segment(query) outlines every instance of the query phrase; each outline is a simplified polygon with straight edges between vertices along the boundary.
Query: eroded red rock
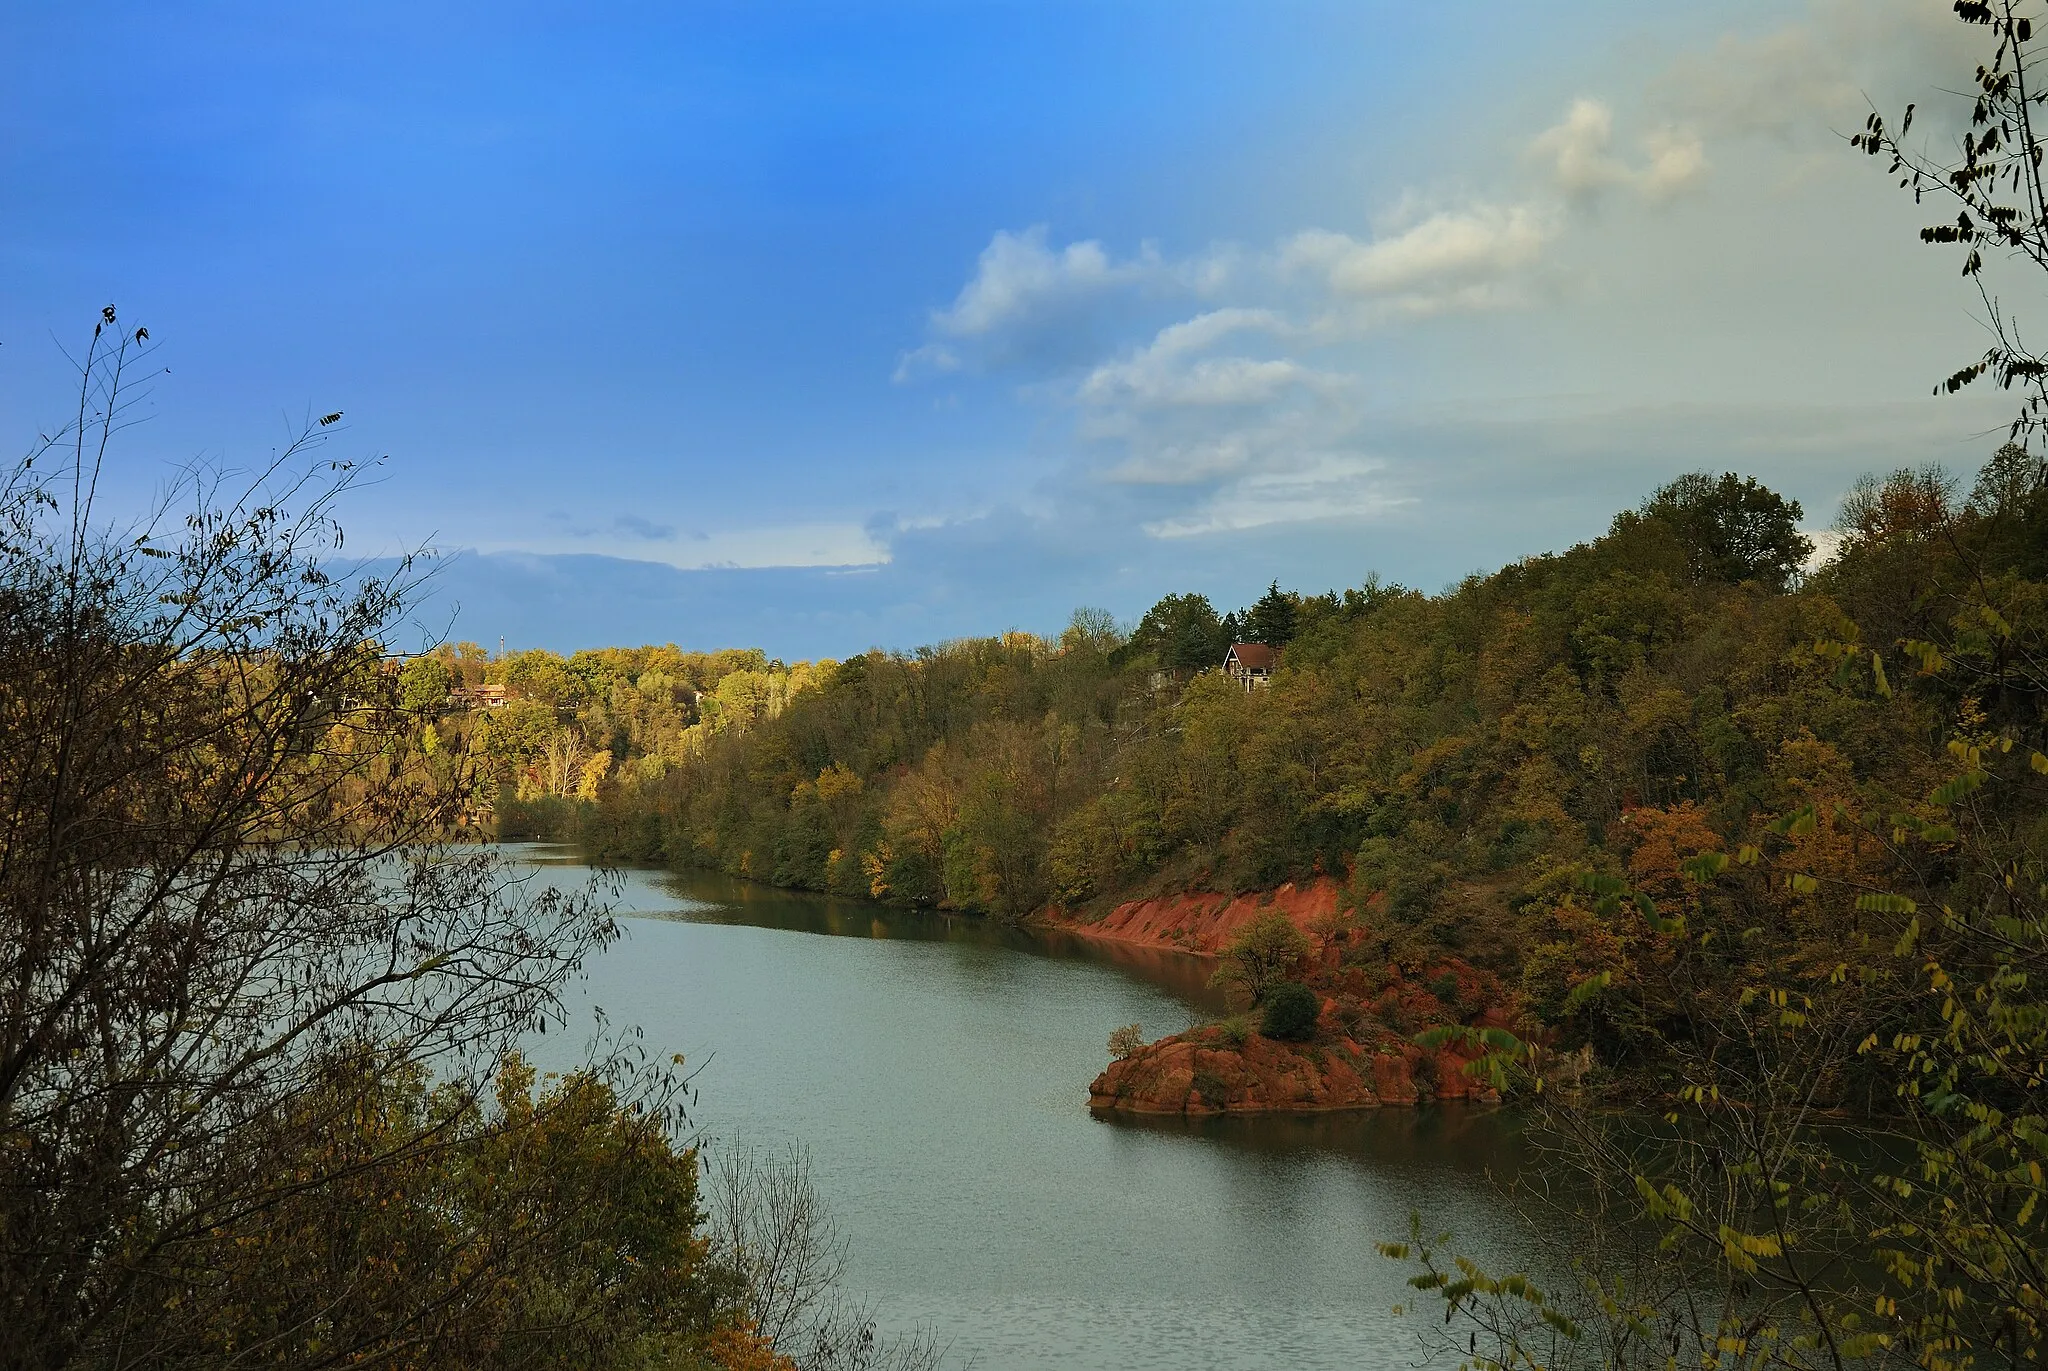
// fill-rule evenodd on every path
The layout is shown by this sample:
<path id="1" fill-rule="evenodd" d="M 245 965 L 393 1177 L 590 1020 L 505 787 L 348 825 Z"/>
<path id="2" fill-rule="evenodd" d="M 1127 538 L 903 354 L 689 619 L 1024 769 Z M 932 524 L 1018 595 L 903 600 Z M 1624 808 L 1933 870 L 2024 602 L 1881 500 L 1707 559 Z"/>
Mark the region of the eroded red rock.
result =
<path id="1" fill-rule="evenodd" d="M 1282 1042 L 1253 1033 L 1238 1041 L 1222 1026 L 1209 1025 L 1147 1045 L 1131 1056 L 1112 1063 L 1090 1086 L 1090 1108 L 1106 1112 L 1203 1115 L 1220 1113 L 1317 1112 L 1415 1104 L 1423 1098 L 1487 1100 L 1497 1098 L 1489 1085 L 1463 1070 L 1469 1058 L 1452 1051 L 1431 1052 L 1406 1042 L 1379 1042 L 1367 1047 L 1347 1037 L 1311 1043 Z"/>
<path id="2" fill-rule="evenodd" d="M 1046 910 L 1046 920 L 1075 934 L 1128 947 L 1173 949 L 1213 959 L 1247 923 L 1276 909 L 1310 937 L 1311 951 L 1292 972 L 1325 997 L 1314 1042 L 1284 1042 L 1212 1024 L 1147 1045 L 1128 1058 L 1114 1062 L 1090 1085 L 1090 1105 L 1099 1111 L 1163 1114 L 1314 1112 L 1415 1104 L 1426 1099 L 1496 1099 L 1490 1084 L 1464 1070 L 1472 1058 L 1457 1048 L 1426 1050 L 1411 1040 L 1422 1029 L 1447 1023 L 1506 1028 L 1514 1022 L 1513 998 L 1495 976 L 1453 957 L 1404 970 L 1372 952 L 1371 912 L 1339 913 L 1343 886 L 1329 876 L 1267 892 L 1233 896 L 1196 892 L 1125 902 L 1094 923 Z"/>
<path id="3" fill-rule="evenodd" d="M 1090 923 L 1053 915 L 1058 926 L 1084 937 L 1214 955 L 1245 925 L 1266 912 L 1277 910 L 1306 932 L 1335 917 L 1342 888 L 1334 878 L 1321 877 L 1302 885 L 1286 884 L 1273 891 L 1230 896 L 1214 893 L 1192 892 L 1120 904 L 1100 920 Z"/>

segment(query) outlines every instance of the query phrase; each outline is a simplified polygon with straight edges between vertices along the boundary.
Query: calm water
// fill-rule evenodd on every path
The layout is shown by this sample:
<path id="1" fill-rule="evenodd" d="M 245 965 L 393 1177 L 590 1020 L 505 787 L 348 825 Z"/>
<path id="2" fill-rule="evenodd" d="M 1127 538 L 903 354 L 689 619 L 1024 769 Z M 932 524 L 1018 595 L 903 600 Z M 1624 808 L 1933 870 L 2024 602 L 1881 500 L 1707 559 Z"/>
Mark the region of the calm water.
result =
<path id="1" fill-rule="evenodd" d="M 626 938 L 590 968 L 581 1015 L 599 1006 L 614 1024 L 640 1024 L 652 1053 L 683 1052 L 697 1072 L 692 1124 L 708 1138 L 807 1146 L 818 1186 L 851 1239 L 850 1286 L 875 1298 L 886 1329 L 925 1324 L 952 1346 L 952 1363 L 988 1368 L 1379 1368 L 1419 1363 L 1416 1324 L 1390 1315 L 1406 1273 L 1373 1253 L 1374 1242 L 1404 1235 L 1410 1210 L 1459 1233 L 1464 1249 L 1482 1258 L 1513 1232 L 1486 1169 L 1512 1169 L 1517 1151 L 1510 1116 L 1477 1109 L 1386 1110 L 1316 1119 L 1130 1123 L 1095 1120 L 1086 1109 L 1086 1084 L 1106 1063 L 1110 1030 L 1137 1021 L 1151 1039 L 1208 1017 L 1207 965 L 1175 954 L 1108 953 L 1084 943 L 1001 933 L 981 923 L 800 896 L 709 875 L 621 872 Z M 536 880 L 574 882 L 588 874 L 552 848 L 511 849 L 538 864 Z"/>

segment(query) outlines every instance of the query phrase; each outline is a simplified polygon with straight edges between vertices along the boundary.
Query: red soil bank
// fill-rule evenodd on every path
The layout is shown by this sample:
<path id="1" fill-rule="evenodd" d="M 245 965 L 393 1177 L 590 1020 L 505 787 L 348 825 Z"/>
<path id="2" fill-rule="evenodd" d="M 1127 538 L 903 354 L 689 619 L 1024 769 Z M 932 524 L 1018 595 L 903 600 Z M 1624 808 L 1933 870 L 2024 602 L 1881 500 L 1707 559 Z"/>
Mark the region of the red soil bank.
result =
<path id="1" fill-rule="evenodd" d="M 1468 1058 L 1452 1052 L 1429 1052 L 1410 1043 L 1385 1043 L 1368 1048 L 1345 1036 L 1315 1044 L 1280 1042 L 1254 1034 L 1235 1047 L 1221 1028 L 1209 1025 L 1146 1046 L 1130 1057 L 1113 1063 L 1090 1086 L 1090 1109 L 1105 1112 L 1202 1115 L 1222 1113 L 1315 1112 L 1416 1104 L 1420 1098 L 1490 1100 L 1498 1098 L 1488 1085 L 1461 1070 Z"/>
<path id="2" fill-rule="evenodd" d="M 1190 893 L 1122 903 L 1101 920 L 1086 924 L 1050 911 L 1047 920 L 1074 935 L 1135 948 L 1172 949 L 1214 958 L 1242 926 L 1275 909 L 1310 936 L 1314 949 L 1301 965 L 1307 981 L 1326 996 L 1314 1043 L 1281 1042 L 1250 1032 L 1238 1043 L 1222 1025 L 1207 1025 L 1145 1046 L 1128 1058 L 1113 1062 L 1090 1086 L 1090 1105 L 1094 1110 L 1157 1114 L 1312 1112 L 1410 1105 L 1424 1099 L 1497 1099 L 1490 1085 L 1463 1070 L 1472 1057 L 1458 1051 L 1422 1049 L 1385 1026 L 1388 1021 L 1416 1024 L 1458 1021 L 1433 993 L 1390 966 L 1377 974 L 1344 963 L 1344 952 L 1362 933 L 1333 931 L 1341 887 L 1335 879 L 1322 876 L 1308 883 L 1234 897 L 1211 893 Z M 1489 1006 L 1477 1021 L 1488 1026 L 1506 1025 L 1503 990 L 1495 979 L 1453 958 L 1432 970 L 1432 979 L 1455 978 L 1459 1003 Z"/>
<path id="3" fill-rule="evenodd" d="M 1318 920 L 1327 920 L 1336 914 L 1340 885 L 1331 877 L 1320 877 L 1304 885 L 1286 884 L 1271 892 L 1229 896 L 1212 893 L 1188 893 L 1120 904 L 1097 923 L 1076 922 L 1055 913 L 1053 921 L 1078 936 L 1215 955 L 1240 928 L 1268 910 L 1278 910 L 1306 932 Z"/>

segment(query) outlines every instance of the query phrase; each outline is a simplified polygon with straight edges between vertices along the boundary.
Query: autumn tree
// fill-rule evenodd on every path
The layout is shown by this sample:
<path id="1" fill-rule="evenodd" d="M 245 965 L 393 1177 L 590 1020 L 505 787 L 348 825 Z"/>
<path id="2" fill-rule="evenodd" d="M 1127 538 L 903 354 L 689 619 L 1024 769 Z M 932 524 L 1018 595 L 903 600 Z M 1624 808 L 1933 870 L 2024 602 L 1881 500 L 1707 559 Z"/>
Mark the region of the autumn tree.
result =
<path id="1" fill-rule="evenodd" d="M 1256 916 L 1233 936 L 1221 952 L 1213 983 L 1240 991 L 1254 1007 L 1263 1004 L 1271 992 L 1286 980 L 1290 970 L 1311 950 L 1309 940 L 1286 915 L 1274 909 Z"/>
<path id="2" fill-rule="evenodd" d="M 695 1281 L 686 1161 L 668 1148 L 672 1083 L 606 1055 L 583 1083 L 530 1097 L 512 1055 L 523 1036 L 562 1022 L 561 986 L 618 931 L 594 894 L 530 893 L 488 851 L 441 844 L 468 795 L 465 780 L 408 764 L 405 740 L 440 683 L 383 670 L 381 652 L 419 580 L 410 562 L 378 576 L 333 571 L 334 510 L 357 468 L 312 457 L 339 414 L 319 420 L 242 491 L 195 475 L 140 524 L 115 524 L 93 499 L 148 341 L 107 309 L 92 334 L 72 420 L 0 480 L 0 1157 L 0 1363 L 12 1367 L 220 1365 L 249 1357 L 282 1367 L 397 1360 L 414 1365 L 508 1365 L 514 1345 L 551 1347 L 578 1365 L 602 1364 L 593 1320 L 642 1317 Z M 507 1153 L 559 1144 L 591 1164 L 512 1172 L 495 1198 L 478 1192 Z M 646 1227 L 634 1238 L 604 1227 L 612 1202 Z M 593 1286 L 613 1278 L 639 1294 L 615 1304 Z"/>
<path id="3" fill-rule="evenodd" d="M 400 704 L 405 710 L 431 716 L 445 706 L 455 681 L 454 675 L 447 662 L 437 655 L 427 654 L 414 657 L 405 662 L 400 672 Z"/>
<path id="4" fill-rule="evenodd" d="M 1579 1166 L 1601 1199 L 1591 1212 L 1557 1216 L 1564 1282 L 1495 1275 L 1455 1257 L 1421 1225 L 1382 1251 L 1418 1267 L 1411 1284 L 1434 1296 L 1457 1351 L 1485 1366 L 1620 1367 L 1690 1364 L 1796 1368 L 2034 1366 L 2048 1358 L 2048 1207 L 2042 1168 L 2048 1047 L 2048 626 L 2038 531 L 2048 514 L 2048 479 L 2020 442 L 2048 428 L 2048 363 L 2029 348 L 1986 281 L 1993 261 L 2048 271 L 2048 222 L 2033 21 L 2014 0 L 1956 0 L 1955 16 L 1984 35 L 1958 158 L 1934 158 L 1908 142 L 1914 107 L 1894 125 L 1875 113 L 1855 140 L 1916 195 L 1955 212 L 1920 236 L 1961 249 L 1993 334 L 1992 347 L 1937 388 L 1952 393 L 1987 377 L 2020 396 L 2009 443 L 1991 458 L 1967 503 L 1939 468 L 1907 469 L 1859 482 L 1842 506 L 1840 553 L 1820 577 L 1805 657 L 1826 692 L 1812 709 L 1825 728 L 1780 740 L 1773 779 L 1721 813 L 1722 833 L 1677 865 L 1691 889 L 1672 891 L 1663 854 L 1629 878 L 1588 866 L 1579 881 L 1596 926 L 1659 952 L 1579 979 L 1568 998 L 1587 1005 L 1615 993 L 1624 970 L 1684 1009 L 1669 1026 L 1662 1114 L 1584 1110 L 1543 1087 L 1559 1079 L 1556 1057 L 1536 1040 L 1463 1028 L 1437 1032 L 1488 1047 L 1496 1080 L 1518 1079 L 1541 1101 L 1562 1161 Z"/>

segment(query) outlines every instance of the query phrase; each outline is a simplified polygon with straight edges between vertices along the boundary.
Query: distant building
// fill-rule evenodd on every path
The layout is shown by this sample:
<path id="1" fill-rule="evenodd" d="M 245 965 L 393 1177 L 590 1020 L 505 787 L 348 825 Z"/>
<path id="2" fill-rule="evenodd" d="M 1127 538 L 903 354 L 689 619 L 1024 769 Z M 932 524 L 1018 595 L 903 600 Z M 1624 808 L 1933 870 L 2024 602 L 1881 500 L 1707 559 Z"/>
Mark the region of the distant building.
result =
<path id="1" fill-rule="evenodd" d="M 502 708 L 508 701 L 507 687 L 501 683 L 486 683 L 471 687 L 459 686 L 451 691 L 449 702 L 451 706 L 470 710 Z"/>
<path id="2" fill-rule="evenodd" d="M 1223 669 L 1247 692 L 1266 687 L 1269 683 L 1277 655 L 1276 649 L 1266 644 L 1252 643 L 1233 643 L 1224 658 Z"/>

